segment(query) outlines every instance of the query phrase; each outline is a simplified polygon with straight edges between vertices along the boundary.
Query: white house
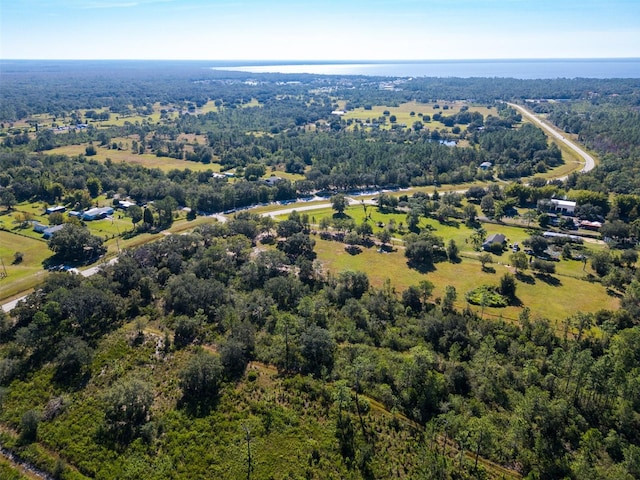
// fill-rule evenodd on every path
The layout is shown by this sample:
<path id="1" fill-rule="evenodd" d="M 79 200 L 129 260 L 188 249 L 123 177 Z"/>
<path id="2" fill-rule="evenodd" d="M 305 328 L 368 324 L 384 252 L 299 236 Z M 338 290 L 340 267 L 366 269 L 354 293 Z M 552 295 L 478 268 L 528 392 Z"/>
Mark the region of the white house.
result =
<path id="1" fill-rule="evenodd" d="M 572 201 L 557 199 L 551 199 L 550 202 L 553 210 L 556 212 L 568 215 L 574 215 L 575 210 L 576 206 L 576 202 Z"/>
<path id="2" fill-rule="evenodd" d="M 109 215 L 111 215 L 114 213 L 114 209 L 111 207 L 101 207 L 99 208 L 93 208 L 86 211 L 82 213 L 81 219 L 87 221 L 91 221 L 104 218 Z"/>

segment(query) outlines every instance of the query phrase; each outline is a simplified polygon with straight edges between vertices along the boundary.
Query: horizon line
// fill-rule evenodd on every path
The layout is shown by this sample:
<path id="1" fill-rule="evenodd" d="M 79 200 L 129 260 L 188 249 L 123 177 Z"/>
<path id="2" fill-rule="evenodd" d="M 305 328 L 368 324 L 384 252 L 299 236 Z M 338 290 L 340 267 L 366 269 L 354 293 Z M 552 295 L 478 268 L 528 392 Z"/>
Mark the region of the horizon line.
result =
<path id="1" fill-rule="evenodd" d="M 47 62 L 79 62 L 83 61 L 106 62 L 120 61 L 125 62 L 199 62 L 259 64 L 271 65 L 276 64 L 379 64 L 383 63 L 390 64 L 444 62 L 497 62 L 520 61 L 583 61 L 640 60 L 640 57 L 626 57 L 511 57 L 489 58 L 462 58 L 422 59 L 303 59 L 206 59 L 195 58 L 191 59 L 165 58 L 57 58 L 0 58 L 0 62 L 13 61 L 24 62 L 28 61 Z"/>

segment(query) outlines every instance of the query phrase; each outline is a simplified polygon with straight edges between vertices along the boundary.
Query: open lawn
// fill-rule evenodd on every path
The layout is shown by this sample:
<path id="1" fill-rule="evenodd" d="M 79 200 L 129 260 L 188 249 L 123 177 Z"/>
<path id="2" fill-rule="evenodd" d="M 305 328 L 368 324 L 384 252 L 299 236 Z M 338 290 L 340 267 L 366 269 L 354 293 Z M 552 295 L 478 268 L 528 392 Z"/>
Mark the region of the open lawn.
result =
<path id="1" fill-rule="evenodd" d="M 388 277 L 399 292 L 427 278 L 435 284 L 434 298 L 441 297 L 447 284 L 456 287 L 458 294 L 457 306 L 461 308 L 467 306 L 464 296 L 466 292 L 483 284 L 497 285 L 501 276 L 506 272 L 515 273 L 509 263 L 510 249 L 499 255 L 492 255 L 493 263 L 483 272 L 478 258 L 479 252 L 474 251 L 468 240 L 474 230 L 461 223 L 442 224 L 435 219 L 421 219 L 420 228 L 429 227 L 435 234 L 444 238 L 445 244 L 452 238 L 460 249 L 461 262 L 457 263 L 442 262 L 437 264 L 434 270 L 425 274 L 409 268 L 406 263 L 400 232 L 394 234 L 395 251 L 391 253 L 378 253 L 375 248 L 365 249 L 358 255 L 347 254 L 342 243 L 321 240 L 316 236 L 316 250 L 319 259 L 326 269 L 335 273 L 345 270 L 359 270 L 367 273 L 373 285 L 381 286 Z M 485 307 L 484 316 L 517 320 L 523 306 L 528 306 L 534 315 L 560 321 L 578 311 L 593 312 L 602 309 L 616 310 L 619 306 L 619 300 L 598 283 L 591 283 L 585 280 L 588 273 L 592 273 L 590 266 L 575 260 L 563 260 L 556 263 L 556 274 L 545 278 L 526 270 L 517 280 L 517 304 L 501 309 Z M 531 235 L 531 231 L 525 228 L 505 224 L 482 223 L 488 235 L 502 232 L 507 238 L 509 243 L 520 243 Z M 405 221 L 405 213 L 383 213 L 373 206 L 367 206 L 367 213 L 370 217 L 374 231 L 379 231 L 378 222 L 386 224 L 393 218 L 397 225 Z M 344 212 L 358 224 L 366 218 L 362 205 L 352 205 Z M 306 212 L 311 220 L 317 223 L 324 217 L 333 217 L 334 211 L 327 207 Z M 603 244 L 587 242 L 575 252 L 604 248 Z M 479 311 L 480 307 L 470 306 Z"/>
<path id="2" fill-rule="evenodd" d="M 130 218 L 126 217 L 124 213 L 120 211 L 116 211 L 111 217 L 98 220 L 83 222 L 92 234 L 101 238 L 105 241 L 133 229 L 133 225 Z"/>
<path id="3" fill-rule="evenodd" d="M 359 255 L 351 255 L 346 252 L 342 243 L 325 241 L 315 236 L 318 258 L 326 270 L 336 273 L 346 270 L 359 270 L 367 273 L 372 285 L 379 287 L 389 278 L 398 292 L 427 279 L 436 286 L 432 298 L 442 297 L 446 286 L 451 285 L 456 288 L 458 296 L 456 306 L 461 309 L 467 306 L 464 296 L 466 292 L 483 284 L 497 285 L 501 276 L 508 272 L 513 273 L 513 269 L 507 265 L 508 254 L 494 258 L 494 262 L 487 270 L 483 271 L 475 253 L 464 253 L 460 263 L 438 262 L 433 271 L 422 273 L 408 267 L 402 246 L 392 253 L 379 253 L 375 248 L 365 249 Z M 505 308 L 485 308 L 484 315 L 489 318 L 501 318 L 516 321 L 524 306 L 530 307 L 533 317 L 538 316 L 560 322 L 577 311 L 594 312 L 603 309 L 616 310 L 619 306 L 618 299 L 607 294 L 606 289 L 597 283 L 592 283 L 564 274 L 562 269 L 558 267 L 558 274 L 546 278 L 539 277 L 528 271 L 516 281 L 518 305 L 512 305 Z M 573 272 L 576 266 L 581 270 L 582 262 L 570 261 L 561 263 L 569 263 Z M 479 311 L 480 307 L 470 306 Z"/>
<path id="4" fill-rule="evenodd" d="M 408 127 L 412 126 L 414 122 L 421 121 L 427 129 L 450 130 L 440 122 L 433 120 L 427 121 L 423 120 L 423 115 L 428 115 L 432 118 L 435 113 L 440 113 L 444 116 L 450 116 L 459 112 L 463 106 L 468 106 L 470 111 L 476 111 L 480 113 L 485 117 L 492 114 L 497 115 L 496 110 L 481 106 L 470 106 L 464 102 L 436 102 L 428 104 L 413 102 L 407 102 L 396 106 L 374 106 L 369 110 L 362 107 L 347 112 L 342 118 L 346 120 L 374 121 L 383 116 L 385 111 L 388 111 L 387 122 L 384 128 L 391 128 L 391 123 L 388 118 L 392 115 L 396 116 L 396 124 L 404 124 Z M 466 126 L 460 125 L 461 130 L 464 130 Z M 437 104 L 441 108 L 433 108 Z M 448 109 L 442 109 L 446 105 Z M 413 111 L 414 115 L 410 115 Z"/>
<path id="5" fill-rule="evenodd" d="M 147 168 L 157 168 L 165 172 L 175 169 L 189 169 L 195 171 L 204 171 L 209 170 L 216 171 L 220 171 L 220 166 L 214 163 L 208 164 L 197 162 L 175 159 L 167 157 L 160 157 L 150 154 L 134 154 L 129 150 L 114 150 L 96 145 L 97 155 L 88 158 L 103 162 L 110 158 L 114 163 L 121 162 L 140 165 Z M 59 147 L 49 151 L 50 154 L 59 154 L 71 156 L 76 156 L 81 154 L 85 154 L 86 145 L 73 145 L 69 146 Z"/>
<path id="6" fill-rule="evenodd" d="M 5 267 L 7 276 L 0 279 L 0 299 L 6 299 L 32 288 L 43 280 L 47 273 L 43 268 L 43 261 L 52 255 L 45 241 L 27 237 L 4 231 L 0 231 L 0 257 L 4 266 L 0 265 L 0 273 L 4 274 Z M 13 264 L 15 252 L 23 252 L 23 260 L 18 264 Z"/>
<path id="7" fill-rule="evenodd" d="M 24 213 L 30 214 L 33 221 L 48 225 L 48 220 L 46 215 L 42 215 L 43 210 L 29 205 L 19 205 L 10 212 L 4 211 L 0 212 L 0 229 L 5 231 L 14 233 L 23 237 L 27 237 L 38 240 L 42 238 L 42 233 L 34 232 L 32 223 L 23 223 Z"/>

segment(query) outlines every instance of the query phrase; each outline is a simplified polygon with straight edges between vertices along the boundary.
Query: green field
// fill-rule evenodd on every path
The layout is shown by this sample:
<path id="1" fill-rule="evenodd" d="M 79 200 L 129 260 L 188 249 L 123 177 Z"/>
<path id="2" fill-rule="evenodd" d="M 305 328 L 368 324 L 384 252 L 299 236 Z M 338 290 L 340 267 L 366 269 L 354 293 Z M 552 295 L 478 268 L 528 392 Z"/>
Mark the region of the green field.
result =
<path id="1" fill-rule="evenodd" d="M 43 261 L 52 255 L 45 241 L 27 237 L 4 231 L 0 231 L 0 254 L 7 276 L 0 279 L 0 298 L 5 299 L 14 296 L 32 288 L 43 280 L 47 272 L 43 268 Z M 16 265 L 12 264 L 16 251 L 24 254 L 22 262 Z"/>
<path id="2" fill-rule="evenodd" d="M 194 171 L 207 171 L 205 170 L 219 171 L 219 165 L 213 163 L 209 164 L 165 157 L 158 157 L 152 154 L 134 154 L 129 150 L 114 150 L 104 147 L 96 146 L 97 154 L 89 158 L 102 162 L 110 159 L 115 163 L 121 162 L 138 165 L 148 168 L 157 168 L 165 172 L 175 169 L 184 169 L 188 168 Z M 58 154 L 71 156 L 84 155 L 85 151 L 86 145 L 71 145 L 69 146 L 59 147 L 49 151 L 50 154 Z"/>
<path id="3" fill-rule="evenodd" d="M 428 104 L 420 103 L 411 101 L 396 106 L 383 106 L 377 105 L 368 110 L 363 107 L 348 111 L 342 118 L 346 120 L 374 121 L 383 116 L 385 111 L 388 111 L 387 122 L 382 128 L 390 129 L 392 125 L 388 118 L 392 115 L 396 116 L 396 124 L 405 124 L 407 128 L 412 126 L 414 122 L 421 121 L 427 129 L 451 130 L 436 120 L 424 121 L 420 114 L 432 116 L 438 112 L 444 116 L 450 116 L 460 112 L 462 106 L 469 106 L 469 111 L 476 111 L 485 116 L 498 114 L 495 110 L 486 107 L 476 106 L 470 106 L 465 102 L 436 102 Z M 465 130 L 466 126 L 460 125 L 460 130 Z M 440 108 L 434 108 L 434 104 L 438 104 Z M 442 108 L 445 104 L 448 108 L 446 110 Z M 413 111 L 414 115 L 410 115 Z"/>
<path id="4" fill-rule="evenodd" d="M 393 243 L 396 251 L 389 253 L 378 253 L 376 248 L 364 249 L 359 255 L 351 255 L 346 252 L 342 243 L 321 240 L 315 236 L 318 258 L 326 270 L 336 273 L 346 270 L 357 270 L 366 272 L 374 286 L 380 287 L 388 278 L 399 292 L 428 278 L 435 286 L 433 298 L 441 297 L 447 284 L 457 288 L 459 308 L 469 307 L 479 311 L 481 307 L 469 306 L 464 299 L 465 293 L 482 284 L 497 285 L 503 273 L 516 273 L 509 263 L 510 249 L 501 255 L 492 255 L 493 262 L 486 271 L 482 271 L 477 252 L 473 250 L 469 240 L 473 230 L 464 224 L 442 224 L 434 219 L 421 219 L 420 228 L 427 227 L 447 242 L 453 238 L 459 248 L 461 259 L 459 263 L 439 262 L 433 271 L 424 274 L 408 267 L 401 240 L 402 234 L 395 232 Z M 539 316 L 559 322 L 578 311 L 593 312 L 603 309 L 615 310 L 620 307 L 618 297 L 609 294 L 601 284 L 586 281 L 586 275 L 593 272 L 580 261 L 564 260 L 556 263 L 556 273 L 549 278 L 541 277 L 527 270 L 517 281 L 517 304 L 504 308 L 485 308 L 484 315 L 491 318 L 502 318 L 516 321 L 522 309 L 525 305 L 530 308 L 533 316 Z M 529 230 L 521 227 L 492 223 L 482 223 L 488 235 L 500 233 L 505 235 L 509 244 L 516 242 L 521 243 L 532 234 Z M 374 233 L 380 230 L 376 223 L 387 224 L 393 218 L 398 226 L 406 217 L 406 213 L 381 213 L 376 207 L 368 206 L 367 211 L 372 221 Z M 324 217 L 332 217 L 334 212 L 331 208 L 322 208 L 317 210 L 305 211 L 311 222 L 316 224 Z M 344 212 L 358 224 L 364 220 L 364 208 L 359 205 L 352 205 Z M 583 247 L 586 251 L 607 248 L 601 243 L 586 242 Z"/>
<path id="5" fill-rule="evenodd" d="M 316 250 L 318 258 L 326 270 L 336 273 L 347 270 L 362 271 L 366 272 L 372 284 L 377 287 L 381 287 L 385 280 L 389 278 L 398 292 L 425 279 L 431 281 L 436 287 L 433 293 L 433 298 L 441 297 L 447 285 L 455 286 L 458 296 L 456 307 L 463 308 L 468 306 L 464 298 L 466 292 L 483 284 L 497 285 L 501 276 L 505 273 L 513 273 L 513 268 L 508 265 L 508 254 L 498 257 L 494 256 L 494 261 L 484 273 L 476 254 L 466 251 L 461 252 L 461 261 L 457 263 L 442 262 L 437 263 L 434 270 L 424 274 L 408 267 L 403 248 L 398 246 L 393 253 L 378 253 L 376 248 L 364 249 L 359 255 L 351 255 L 346 252 L 342 243 L 321 240 L 316 236 Z M 571 273 L 582 269 L 582 263 L 575 261 L 562 261 L 552 281 L 546 281 L 536 276 L 531 272 L 525 272 L 526 282 L 517 279 L 517 297 L 521 305 L 502 308 L 485 308 L 484 313 L 487 317 L 516 321 L 524 305 L 530 308 L 533 316 L 546 318 L 559 322 L 578 311 L 593 312 L 603 309 L 617 310 L 620 301 L 615 297 L 608 295 L 604 287 L 597 283 L 591 283 L 576 277 Z M 474 310 L 480 311 L 480 307 L 470 306 Z"/>

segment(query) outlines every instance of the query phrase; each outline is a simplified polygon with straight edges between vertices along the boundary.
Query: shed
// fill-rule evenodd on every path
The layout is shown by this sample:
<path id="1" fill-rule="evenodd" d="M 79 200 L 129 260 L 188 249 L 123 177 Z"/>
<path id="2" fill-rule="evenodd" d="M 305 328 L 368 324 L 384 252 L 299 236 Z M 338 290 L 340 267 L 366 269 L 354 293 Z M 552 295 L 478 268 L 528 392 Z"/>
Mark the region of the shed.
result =
<path id="1" fill-rule="evenodd" d="M 62 213 L 66 211 L 66 207 L 65 206 L 57 205 L 59 206 L 48 207 L 45 211 L 46 214 L 58 213 Z"/>

